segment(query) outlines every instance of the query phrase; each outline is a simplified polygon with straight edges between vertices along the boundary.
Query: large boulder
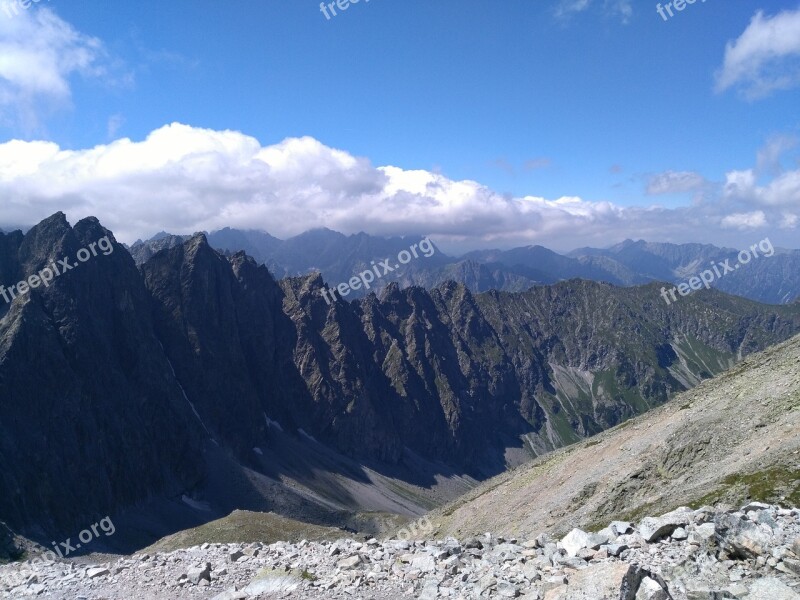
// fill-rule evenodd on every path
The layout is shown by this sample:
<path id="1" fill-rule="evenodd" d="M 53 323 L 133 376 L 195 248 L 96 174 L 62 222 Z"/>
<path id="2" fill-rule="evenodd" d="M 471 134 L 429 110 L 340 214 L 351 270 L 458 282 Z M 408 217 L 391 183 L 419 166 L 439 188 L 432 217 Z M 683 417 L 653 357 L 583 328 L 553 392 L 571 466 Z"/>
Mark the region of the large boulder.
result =
<path id="1" fill-rule="evenodd" d="M 589 567 L 570 576 L 568 584 L 548 591 L 544 596 L 544 600 L 636 600 L 636 594 L 645 575 L 643 571 L 635 566 L 623 563 L 601 563 Z"/>
<path id="2" fill-rule="evenodd" d="M 586 532 L 576 528 L 574 529 L 562 539 L 561 543 L 569 557 L 575 557 L 579 551 L 585 548 L 594 549 L 599 549 L 601 545 L 608 543 L 610 537 L 606 534 L 595 534 Z"/>
<path id="3" fill-rule="evenodd" d="M 288 573 L 284 571 L 265 569 L 258 574 L 243 590 L 248 596 L 257 596 L 261 594 L 281 594 L 295 591 L 302 583 L 302 579 L 293 573 Z"/>
<path id="4" fill-rule="evenodd" d="M 716 535 L 720 548 L 726 551 L 733 558 L 755 558 L 767 554 L 772 541 L 771 529 L 766 525 L 756 524 L 737 514 L 724 514 L 715 519 Z"/>
<path id="5" fill-rule="evenodd" d="M 683 527 L 687 527 L 692 518 L 693 510 L 683 507 L 659 517 L 647 517 L 642 520 L 639 526 L 639 534 L 649 543 L 653 542 L 670 535 L 677 529 Z"/>

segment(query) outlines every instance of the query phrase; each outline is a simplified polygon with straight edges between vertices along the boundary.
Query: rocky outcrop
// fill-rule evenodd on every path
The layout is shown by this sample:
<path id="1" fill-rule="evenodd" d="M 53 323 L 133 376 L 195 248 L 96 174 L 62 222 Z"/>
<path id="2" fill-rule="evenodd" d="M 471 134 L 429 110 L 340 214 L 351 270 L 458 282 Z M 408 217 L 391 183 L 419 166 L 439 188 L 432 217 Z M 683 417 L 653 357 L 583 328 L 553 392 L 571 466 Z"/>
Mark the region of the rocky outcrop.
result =
<path id="1" fill-rule="evenodd" d="M 143 264 L 149 260 L 160 251 L 183 245 L 183 244 L 191 236 L 180 236 L 162 233 L 145 242 L 138 240 L 127 249 L 137 265 Z"/>
<path id="2" fill-rule="evenodd" d="M 275 593 L 284 598 L 342 598 L 387 600 L 410 596 L 427 600 L 442 598 L 519 598 L 526 600 L 681 600 L 705 598 L 756 600 L 800 600 L 800 510 L 753 503 L 736 511 L 723 507 L 680 510 L 684 527 L 649 543 L 653 527 L 644 521 L 621 528 L 613 524 L 596 534 L 574 535 L 559 541 L 543 534 L 525 540 L 488 534 L 468 539 L 356 541 L 314 542 L 259 544 L 209 544 L 164 554 L 142 554 L 99 565 L 83 563 L 35 565 L 30 561 L 0 568 L 0 598 L 118 597 L 232 600 L 253 600 Z M 756 531 L 762 541 L 744 555 L 738 551 L 744 531 Z M 651 522 L 674 522 L 674 514 L 647 518 Z"/>

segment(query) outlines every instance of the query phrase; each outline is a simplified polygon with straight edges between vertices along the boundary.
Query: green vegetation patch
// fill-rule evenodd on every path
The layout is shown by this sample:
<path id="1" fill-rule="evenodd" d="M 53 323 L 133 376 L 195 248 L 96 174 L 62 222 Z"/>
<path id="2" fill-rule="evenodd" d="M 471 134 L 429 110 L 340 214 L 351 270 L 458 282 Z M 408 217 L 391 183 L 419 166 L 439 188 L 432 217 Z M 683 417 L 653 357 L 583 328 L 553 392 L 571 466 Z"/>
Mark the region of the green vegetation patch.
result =
<path id="1" fill-rule="evenodd" d="M 289 541 L 296 542 L 302 539 L 315 540 L 334 540 L 342 536 L 341 530 L 298 521 L 270 513 L 263 513 L 237 510 L 224 518 L 168 536 L 145 550 L 151 552 L 161 551 L 168 552 L 178 549 L 196 546 L 206 543 L 245 543 L 258 542 L 269 544 L 279 541 Z"/>
<path id="2" fill-rule="evenodd" d="M 771 469 L 748 474 L 737 474 L 726 477 L 719 488 L 713 492 L 707 494 L 690 504 L 693 509 L 705 505 L 710 505 L 723 501 L 738 503 L 749 501 L 790 504 L 794 506 L 800 505 L 800 470 L 781 467 Z"/>

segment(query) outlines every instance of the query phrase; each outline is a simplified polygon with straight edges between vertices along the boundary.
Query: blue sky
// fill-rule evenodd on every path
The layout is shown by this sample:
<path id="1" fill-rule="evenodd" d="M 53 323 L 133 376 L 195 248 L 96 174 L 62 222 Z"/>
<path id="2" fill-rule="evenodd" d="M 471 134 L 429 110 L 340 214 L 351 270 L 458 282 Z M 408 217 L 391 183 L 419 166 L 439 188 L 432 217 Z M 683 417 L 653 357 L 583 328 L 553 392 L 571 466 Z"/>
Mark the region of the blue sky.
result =
<path id="1" fill-rule="evenodd" d="M 561 250 L 584 244 L 607 245 L 628 237 L 747 245 L 767 234 L 791 246 L 800 214 L 800 160 L 795 138 L 800 130 L 800 9 L 798 1 L 742 2 L 699 1 L 663 21 L 654 2 L 622 0 L 468 0 L 364 0 L 326 20 L 317 0 L 190 0 L 123 2 L 44 0 L 8 18 L 0 2 L 0 193 L 0 224 L 26 224 L 63 209 L 72 220 L 93 213 L 127 241 L 165 229 L 179 233 L 228 225 L 264 229 L 282 237 L 322 224 L 346 232 L 434 234 L 455 246 L 505 246 L 539 242 Z"/>

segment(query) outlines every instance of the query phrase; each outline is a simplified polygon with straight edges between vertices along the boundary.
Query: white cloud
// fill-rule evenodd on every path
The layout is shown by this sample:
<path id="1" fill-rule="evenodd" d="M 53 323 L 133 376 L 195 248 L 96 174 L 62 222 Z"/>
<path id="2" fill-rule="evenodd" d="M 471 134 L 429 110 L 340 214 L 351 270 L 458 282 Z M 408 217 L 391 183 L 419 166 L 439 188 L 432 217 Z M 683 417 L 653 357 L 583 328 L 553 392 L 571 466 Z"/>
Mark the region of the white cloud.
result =
<path id="1" fill-rule="evenodd" d="M 627 24 L 633 16 L 633 11 L 632 0 L 605 0 L 605 8 L 610 11 L 619 15 L 623 22 Z"/>
<path id="2" fill-rule="evenodd" d="M 109 139 L 115 138 L 120 128 L 124 125 L 125 121 L 124 117 L 120 114 L 116 114 L 109 117 L 107 125 L 107 134 Z"/>
<path id="3" fill-rule="evenodd" d="M 773 175 L 779 174 L 783 171 L 783 167 L 781 163 L 781 157 L 787 152 L 793 149 L 797 146 L 798 140 L 796 136 L 792 135 L 776 135 L 771 137 L 757 155 L 757 171 L 760 173 L 767 173 Z"/>
<path id="4" fill-rule="evenodd" d="M 554 13 L 557 18 L 562 19 L 566 19 L 574 15 L 588 10 L 593 5 L 593 0 L 559 0 L 555 6 Z M 623 23 L 628 23 L 633 14 L 632 0 L 603 0 L 603 9 L 605 13 L 620 17 Z"/>
<path id="5" fill-rule="evenodd" d="M 646 190 L 647 195 L 656 195 L 682 193 L 701 190 L 707 185 L 705 178 L 701 175 L 695 172 L 685 171 L 678 172 L 672 171 L 667 171 L 650 177 Z"/>
<path id="6" fill-rule="evenodd" d="M 555 8 L 555 15 L 559 18 L 565 18 L 577 13 L 587 10 L 591 4 L 591 0 L 559 0 L 559 1 Z"/>
<path id="7" fill-rule="evenodd" d="M 762 211 L 754 211 L 747 213 L 737 213 L 724 217 L 721 222 L 722 228 L 734 228 L 742 231 L 764 227 L 767 223 L 766 214 Z"/>
<path id="8" fill-rule="evenodd" d="M 733 171 L 727 174 L 723 194 L 726 199 L 767 207 L 794 206 L 800 205 L 800 169 L 783 173 L 771 180 L 765 185 L 759 185 L 754 169 L 740 171 Z"/>
<path id="9" fill-rule="evenodd" d="M 527 160 L 523 164 L 523 171 L 533 171 L 548 168 L 552 166 L 552 160 L 547 157 L 539 157 Z"/>
<path id="10" fill-rule="evenodd" d="M 683 208 L 633 207 L 575 197 L 547 198 L 534 195 L 515 197 L 501 194 L 475 181 L 454 181 L 440 173 L 389 166 L 375 167 L 367 160 L 327 146 L 310 137 L 290 138 L 266 147 L 252 137 L 233 131 L 214 131 L 174 123 L 154 131 L 140 142 L 125 138 L 84 150 L 64 150 L 55 143 L 12 141 L 0 145 L 0 196 L 3 200 L 2 224 L 33 224 L 61 209 L 72 222 L 91 214 L 129 243 L 161 230 L 182 233 L 230 227 L 264 230 L 284 238 L 321 225 L 347 233 L 362 231 L 377 235 L 431 234 L 437 242 L 453 247 L 508 246 L 536 243 L 563 250 L 586 245 L 604 246 L 631 237 L 662 241 L 702 241 L 735 246 L 742 226 L 771 225 L 791 235 L 797 224 L 788 201 L 755 207 L 751 204 L 793 189 L 782 179 L 793 174 L 800 180 L 800 171 L 787 173 L 760 188 L 752 170 L 729 173 L 722 203 L 706 202 Z"/>
<path id="11" fill-rule="evenodd" d="M 795 229 L 797 226 L 800 219 L 797 214 L 789 213 L 784 213 L 783 218 L 779 226 L 780 228 L 785 229 Z"/>
<path id="12" fill-rule="evenodd" d="M 746 99 L 754 100 L 765 97 L 778 90 L 788 89 L 800 85 L 800 7 L 796 10 L 787 10 L 766 18 L 761 10 L 757 12 L 746 29 L 738 39 L 727 44 L 723 65 L 716 75 L 716 90 L 721 92 L 737 86 Z"/>
<path id="13" fill-rule="evenodd" d="M 23 10 L 12 17 L 2 14 L 0 20 L 0 125 L 22 128 L 26 133 L 40 130 L 43 115 L 70 105 L 71 96 L 71 78 L 77 75 L 88 78 L 108 78 L 107 56 L 100 40 L 79 32 L 49 9 L 36 7 Z"/>

